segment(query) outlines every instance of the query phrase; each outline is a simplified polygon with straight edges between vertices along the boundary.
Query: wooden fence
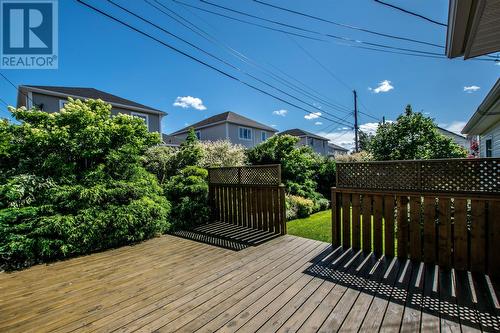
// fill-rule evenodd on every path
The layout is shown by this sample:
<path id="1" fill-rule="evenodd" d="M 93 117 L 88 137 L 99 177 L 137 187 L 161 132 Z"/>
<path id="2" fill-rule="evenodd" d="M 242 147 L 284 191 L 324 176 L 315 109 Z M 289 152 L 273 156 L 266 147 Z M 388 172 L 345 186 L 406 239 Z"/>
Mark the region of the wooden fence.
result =
<path id="1" fill-rule="evenodd" d="M 280 165 L 264 165 L 260 166 L 217 168 L 209 169 L 209 199 L 212 216 L 212 220 L 224 222 L 253 229 L 266 231 L 278 234 L 286 234 L 285 199 L 284 187 L 281 183 L 281 170 Z"/>
<path id="2" fill-rule="evenodd" d="M 332 189 L 332 229 L 333 243 L 348 247 L 383 254 L 438 264 L 445 267 L 489 273 L 496 276 L 500 275 L 500 252 L 495 248 L 500 241 L 500 159 L 455 159 L 443 160 L 342 163 L 337 164 L 337 187 Z"/>

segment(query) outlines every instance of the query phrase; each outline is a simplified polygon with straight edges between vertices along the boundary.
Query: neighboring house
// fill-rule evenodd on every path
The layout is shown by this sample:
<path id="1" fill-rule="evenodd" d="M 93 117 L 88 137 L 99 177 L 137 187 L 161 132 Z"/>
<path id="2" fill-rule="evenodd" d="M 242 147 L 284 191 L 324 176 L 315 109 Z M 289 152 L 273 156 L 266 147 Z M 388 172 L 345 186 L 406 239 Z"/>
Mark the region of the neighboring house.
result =
<path id="1" fill-rule="evenodd" d="M 496 0 L 450 0 L 447 32 L 446 49 L 446 55 L 450 58 L 463 57 L 467 59 L 495 52 L 500 51 L 500 1 Z"/>
<path id="2" fill-rule="evenodd" d="M 306 146 L 305 145 L 309 146 L 316 152 L 321 155 L 328 156 L 328 151 L 329 151 L 328 147 L 329 139 L 325 138 L 309 132 L 299 129 L 291 129 L 279 133 L 279 135 L 290 135 L 295 136 L 300 138 L 298 145 Z"/>
<path id="3" fill-rule="evenodd" d="M 180 142 L 185 140 L 190 129 L 193 128 L 199 140 L 203 140 L 213 141 L 226 139 L 235 144 L 240 144 L 248 148 L 253 147 L 275 134 L 278 131 L 273 128 L 233 112 L 228 111 L 220 114 L 215 115 L 196 123 L 170 134 L 168 137 L 173 137 Z"/>
<path id="4" fill-rule="evenodd" d="M 174 136 L 162 133 L 162 139 L 164 143 L 165 146 L 176 147 L 180 147 L 182 140 Z"/>
<path id="5" fill-rule="evenodd" d="M 472 116 L 462 131 L 462 133 L 470 137 L 479 136 L 479 153 L 480 157 L 500 157 L 500 79 L 499 79 Z"/>
<path id="6" fill-rule="evenodd" d="M 470 150 L 470 143 L 468 139 L 464 136 L 440 127 L 437 127 L 438 132 L 450 138 L 457 144 L 461 146 L 468 151 Z"/>
<path id="7" fill-rule="evenodd" d="M 349 150 L 345 148 L 340 146 L 333 143 L 328 143 L 328 156 L 333 157 L 339 156 L 340 155 L 344 155 L 348 154 Z"/>
<path id="8" fill-rule="evenodd" d="M 100 99 L 112 105 L 111 113 L 115 115 L 119 113 L 135 116 L 144 120 L 150 132 L 157 132 L 161 133 L 161 122 L 162 118 L 166 113 L 157 109 L 134 102 L 93 88 L 72 87 L 38 86 L 24 85 L 19 87 L 18 91 L 17 102 L 18 107 L 24 106 L 28 108 L 35 106 L 42 110 L 50 113 L 59 111 L 67 102 L 68 97 L 84 100 L 87 99 Z"/>

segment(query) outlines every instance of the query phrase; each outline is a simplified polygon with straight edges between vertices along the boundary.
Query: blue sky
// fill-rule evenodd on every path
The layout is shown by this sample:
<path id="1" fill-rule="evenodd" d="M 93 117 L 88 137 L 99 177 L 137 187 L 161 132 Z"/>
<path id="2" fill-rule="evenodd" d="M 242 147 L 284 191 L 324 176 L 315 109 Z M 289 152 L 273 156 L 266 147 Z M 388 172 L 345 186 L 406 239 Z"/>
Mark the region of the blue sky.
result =
<path id="1" fill-rule="evenodd" d="M 164 47 L 90 10 L 74 0 L 59 0 L 59 70 L 1 70 L 14 84 L 28 84 L 94 87 L 169 112 L 163 121 L 163 130 L 168 133 L 220 112 L 231 110 L 282 130 L 297 127 L 327 136 L 347 146 L 353 135 L 326 119 L 305 119 L 305 112 L 253 90 Z M 332 40 L 316 41 L 244 24 L 185 7 L 169 0 L 158 0 L 212 34 L 219 40 L 275 73 L 284 76 L 277 69 L 296 80 L 336 103 L 352 109 L 353 102 L 352 89 L 357 89 L 361 105 L 359 109 L 380 118 L 395 119 L 409 102 L 415 110 L 426 112 L 439 124 L 457 131 L 475 110 L 499 76 L 500 66 L 491 62 L 422 58 L 378 52 L 342 45 Z M 267 0 L 271 3 L 343 23 L 444 45 L 446 29 L 380 5 L 371 0 L 303 1 Z M 243 70 L 271 83 L 317 107 L 322 111 L 301 104 L 307 109 L 320 112 L 331 119 L 325 112 L 353 121 L 347 113 L 329 107 L 317 99 L 310 99 L 287 88 L 176 23 L 143 1 L 114 0 L 196 45 L 225 59 Z M 216 3 L 263 17 L 317 31 L 370 42 L 435 52 L 441 52 L 437 48 L 380 37 L 327 24 L 267 7 L 250 0 L 209 0 Z M 149 33 L 242 79 L 277 95 L 281 94 L 214 60 L 116 8 L 103 0 L 85 0 Z M 446 23 L 448 0 L 410 0 L 404 2 L 404 7 Z M 10 104 L 16 104 L 16 89 L 0 79 L 0 97 Z M 244 19 L 196 0 L 182 0 L 191 4 Z M 373 128 L 374 119 L 360 115 L 361 128 Z M 186 96 L 178 104 L 191 107 L 173 106 L 177 98 Z M 2 107 L 0 117 L 9 117 L 9 113 Z M 314 56 L 313 61 L 300 47 Z M 278 115 L 272 111 L 287 110 Z M 465 91 L 463 87 L 476 87 Z M 328 71 L 315 62 L 320 62 Z M 289 101 L 300 103 L 284 96 Z"/>

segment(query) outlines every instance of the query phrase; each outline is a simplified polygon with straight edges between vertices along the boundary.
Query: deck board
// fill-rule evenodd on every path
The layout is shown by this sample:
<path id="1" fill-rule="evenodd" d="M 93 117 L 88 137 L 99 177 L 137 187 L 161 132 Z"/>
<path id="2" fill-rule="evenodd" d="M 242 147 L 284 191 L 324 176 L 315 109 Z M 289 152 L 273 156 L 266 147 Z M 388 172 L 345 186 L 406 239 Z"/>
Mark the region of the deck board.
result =
<path id="1" fill-rule="evenodd" d="M 171 235 L 166 235 L 138 244 L 10 273 L 0 273 L 0 332 L 107 332 L 111 331 L 128 332 L 136 331 L 181 332 L 283 332 L 388 331 L 440 330 L 449 332 L 498 330 L 498 311 L 484 275 L 473 274 L 474 298 L 471 291 L 467 273 L 457 273 L 457 281 L 451 282 L 451 271 L 440 270 L 434 278 L 434 265 L 424 265 L 419 275 L 421 263 L 397 259 L 382 257 L 352 249 L 333 248 L 330 244 L 287 235 L 270 240 L 257 246 L 251 245 L 236 251 Z M 207 226 L 201 231 L 220 234 L 228 240 L 232 237 L 250 238 L 244 229 L 220 230 L 219 226 Z"/>

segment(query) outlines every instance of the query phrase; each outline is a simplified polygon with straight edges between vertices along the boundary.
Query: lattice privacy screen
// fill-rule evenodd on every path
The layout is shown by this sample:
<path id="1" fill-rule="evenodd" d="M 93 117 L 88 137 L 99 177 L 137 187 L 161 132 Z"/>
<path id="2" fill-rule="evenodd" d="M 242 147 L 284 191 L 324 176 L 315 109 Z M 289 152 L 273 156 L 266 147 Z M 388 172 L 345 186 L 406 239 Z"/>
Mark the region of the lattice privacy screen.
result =
<path id="1" fill-rule="evenodd" d="M 236 167 L 213 168 L 209 169 L 209 183 L 214 184 L 257 185 L 281 185 L 281 176 L 280 165 L 260 165 L 258 166 Z"/>
<path id="2" fill-rule="evenodd" d="M 345 188 L 379 190 L 413 191 L 422 192 L 453 192 L 500 193 L 500 158 L 478 158 L 473 159 L 424 160 L 418 161 L 359 162 L 337 163 L 337 188 Z"/>

